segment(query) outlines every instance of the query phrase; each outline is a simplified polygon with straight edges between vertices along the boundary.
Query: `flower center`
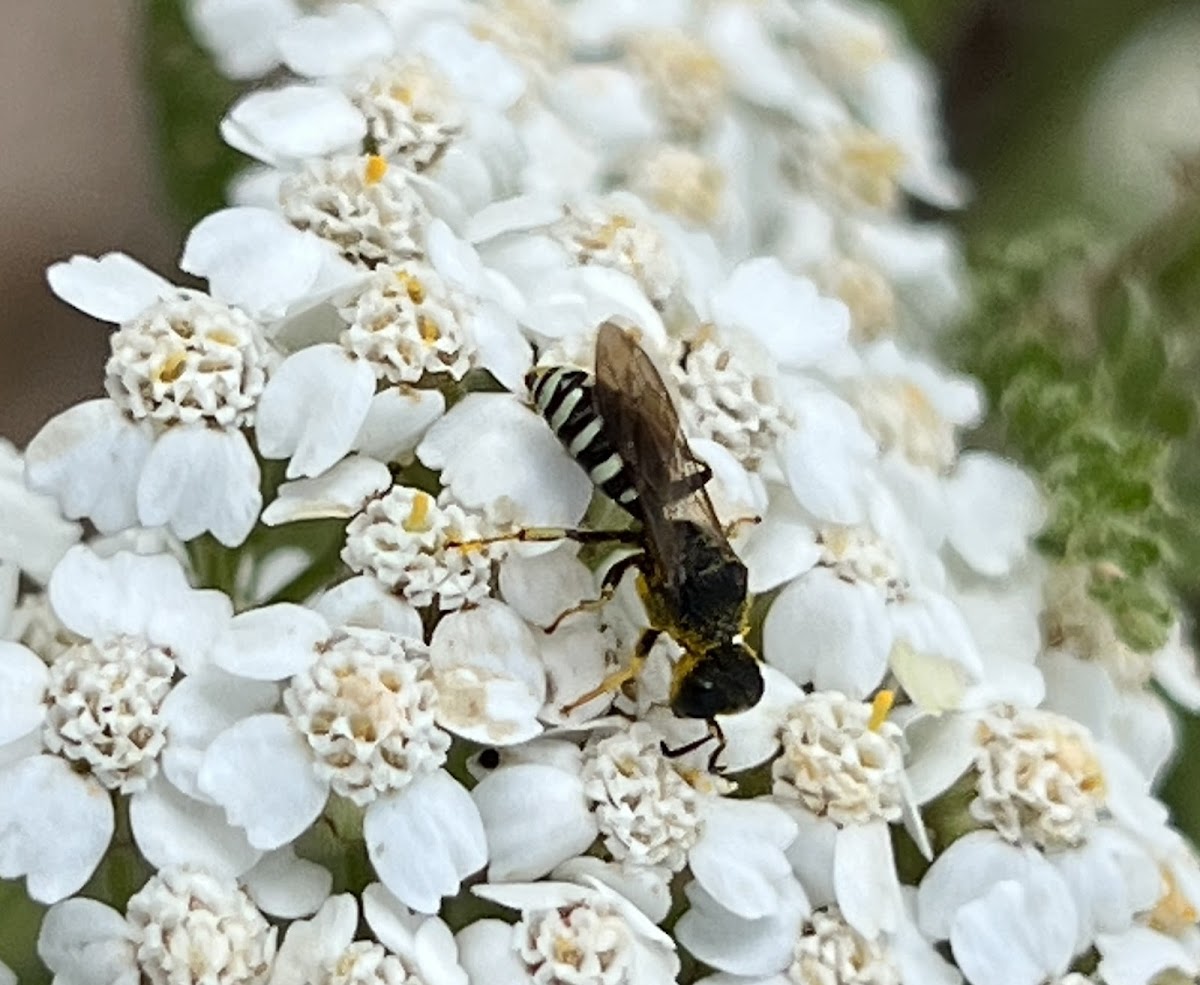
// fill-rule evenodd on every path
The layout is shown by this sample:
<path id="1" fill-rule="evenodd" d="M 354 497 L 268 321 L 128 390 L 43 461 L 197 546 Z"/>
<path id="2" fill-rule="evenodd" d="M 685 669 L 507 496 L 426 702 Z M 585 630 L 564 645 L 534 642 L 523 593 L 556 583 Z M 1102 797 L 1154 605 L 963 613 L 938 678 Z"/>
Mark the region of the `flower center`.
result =
<path id="1" fill-rule="evenodd" d="M 368 941 L 355 941 L 338 957 L 324 979 L 313 985 L 424 985 L 424 979 L 409 971 L 399 957 L 386 951 L 380 944 Z"/>
<path id="2" fill-rule="evenodd" d="M 979 774 L 970 812 L 977 820 L 991 825 L 1004 837 L 1013 842 L 1028 841 L 1040 848 L 1074 847 L 1084 842 L 1105 801 L 1105 779 L 1088 730 L 1070 719 L 1044 710 L 1020 710 L 1003 706 L 986 715 L 978 725 L 975 767 Z"/>
<path id="3" fill-rule="evenodd" d="M 1174 875 L 1169 869 L 1164 867 L 1160 869 L 1164 887 L 1163 893 L 1148 916 L 1148 923 L 1154 930 L 1173 936 L 1179 936 L 1192 929 L 1200 918 L 1196 908 L 1182 892 Z"/>
<path id="4" fill-rule="evenodd" d="M 913 382 L 905 379 L 876 377 L 861 383 L 852 397 L 864 427 L 885 451 L 897 450 L 913 465 L 939 472 L 946 472 L 956 460 L 957 448 L 954 424 L 940 414 L 925 392 Z"/>
<path id="5" fill-rule="evenodd" d="M 577 263 L 611 267 L 629 275 L 639 284 L 653 303 L 660 306 L 664 304 L 678 282 L 679 272 L 671 252 L 659 231 L 648 222 L 632 217 L 613 203 L 600 200 L 566 208 L 564 217 L 550 228 L 550 233 L 567 250 Z"/>
<path id="6" fill-rule="evenodd" d="M 865 127 L 849 126 L 815 131 L 796 129 L 787 136 L 785 144 L 784 174 L 801 187 L 826 192 L 849 209 L 888 210 L 894 208 L 899 198 L 898 179 L 905 162 L 904 154 L 895 143 Z"/>
<path id="7" fill-rule="evenodd" d="M 120 636 L 101 642 L 83 642 L 66 651 L 50 667 L 50 678 L 45 700 L 47 708 L 42 738 L 47 749 L 85 767 L 105 788 L 129 794 L 142 790 L 158 771 L 157 757 L 166 744 L 165 725 L 160 716 L 161 704 L 171 688 L 176 663 L 168 652 L 139 637 Z"/>
<path id="8" fill-rule="evenodd" d="M 491 545 L 478 543 L 485 534 L 480 519 L 465 512 L 458 504 L 447 502 L 440 504 L 427 493 L 410 487 L 396 486 L 379 499 L 374 500 L 349 524 L 342 558 L 353 571 L 370 574 L 417 607 L 436 604 L 444 611 L 475 603 L 489 594 L 493 558 L 503 551 L 503 544 Z"/>
<path id="9" fill-rule="evenodd" d="M 172 297 L 158 301 L 112 334 L 105 383 L 107 392 L 119 407 L 136 420 L 150 419 L 165 425 L 205 422 L 235 429 L 251 422 L 254 405 L 265 384 L 266 348 L 257 325 L 248 316 L 197 291 L 180 290 Z"/>
<path id="10" fill-rule="evenodd" d="M 827 817 L 840 825 L 866 823 L 879 819 L 894 822 L 901 816 L 903 755 L 899 743 L 901 730 L 895 723 L 885 720 L 887 701 L 858 702 L 835 692 L 820 692 L 810 695 L 791 711 L 781 731 L 782 753 L 772 766 L 774 795 L 800 800 L 815 815 Z"/>
<path id="11" fill-rule="evenodd" d="M 161 869 L 128 901 L 127 916 L 142 978 L 151 985 L 257 985 L 268 980 L 276 948 L 276 929 L 271 927 L 245 893 L 232 880 L 220 879 L 205 873 L 183 869 Z"/>
<path id="12" fill-rule="evenodd" d="M 705 43 L 680 31 L 652 30 L 640 33 L 631 39 L 627 47 L 628 56 L 635 71 L 642 76 L 659 111 L 668 126 L 682 137 L 692 139 L 702 136 L 725 106 L 727 89 L 726 73 L 718 58 Z"/>
<path id="13" fill-rule="evenodd" d="M 689 342 L 677 345 L 678 354 L 670 363 L 671 374 L 677 384 L 682 400 L 680 409 L 688 434 L 693 437 L 712 440 L 724 446 L 749 469 L 757 468 L 764 455 L 773 445 L 784 423 L 784 416 L 776 400 L 771 381 L 766 377 L 754 374 L 747 362 L 721 343 L 711 327 L 702 328 Z"/>
<path id="14" fill-rule="evenodd" d="M 870 941 L 847 924 L 836 905 L 815 912 L 802 928 L 794 947 L 793 960 L 787 972 L 788 980 L 796 985 L 902 985 L 899 970 L 888 952 L 884 941 Z"/>
<path id="15" fill-rule="evenodd" d="M 661 145 L 636 159 L 630 171 L 628 182 L 630 189 L 662 212 L 699 226 L 709 226 L 719 219 L 723 211 L 726 176 L 720 165 L 692 150 L 675 145 Z"/>
<path id="16" fill-rule="evenodd" d="M 585 794 L 592 804 L 605 845 L 615 861 L 640 865 L 661 865 L 678 872 L 686 865 L 687 853 L 699 838 L 698 794 L 660 750 L 660 736 L 648 725 L 640 722 L 625 730 L 586 745 L 582 773 Z"/>
<path id="17" fill-rule="evenodd" d="M 817 542 L 821 550 L 820 564 L 830 568 L 843 580 L 854 582 L 866 582 L 877 587 L 889 602 L 903 598 L 908 586 L 888 546 L 866 527 L 851 527 L 829 526 L 818 531 Z"/>
<path id="18" fill-rule="evenodd" d="M 852 332 L 855 343 L 866 344 L 887 336 L 893 331 L 896 321 L 896 296 L 887 278 L 876 268 L 849 258 L 841 258 L 820 274 L 821 285 L 831 294 L 841 299 L 850 311 Z"/>
<path id="19" fill-rule="evenodd" d="M 329 781 L 334 791 L 361 806 L 374 800 L 379 793 L 403 788 L 415 779 L 437 770 L 445 760 L 451 739 L 436 726 L 437 692 L 428 678 L 429 668 L 424 645 L 377 630 L 349 628 L 331 640 L 309 671 L 294 676 L 283 695 L 284 706 L 316 756 L 318 773 Z"/>
<path id="20" fill-rule="evenodd" d="M 463 112 L 449 83 L 423 59 L 412 58 L 385 64 L 355 87 L 352 98 L 367 120 L 369 143 L 377 154 L 413 171 L 420 172 L 435 163 L 446 148 L 461 133 L 464 123 Z"/>
<path id="21" fill-rule="evenodd" d="M 545 70 L 550 69 L 564 62 L 569 54 L 570 37 L 562 6 L 552 0 L 485 0 L 480 11 L 476 11 L 471 26 L 472 34 L 482 40 L 489 41 L 527 67 Z"/>
<path id="22" fill-rule="evenodd" d="M 352 304 L 339 311 L 349 324 L 340 337 L 341 346 L 371 364 L 378 379 L 393 383 L 417 383 L 426 373 L 447 374 L 456 380 L 461 379 L 471 366 L 470 356 L 472 351 L 462 325 L 466 300 L 451 292 L 432 268 L 422 261 L 412 260 L 395 267 L 380 268 Z"/>
<path id="23" fill-rule="evenodd" d="M 535 985 L 624 985 L 632 979 L 632 944 L 630 931 L 623 918 L 602 905 L 575 904 L 552 910 L 528 912 L 514 928 L 519 956 L 526 965 Z"/>
<path id="24" fill-rule="evenodd" d="M 429 214 L 422 200 L 406 178 L 404 168 L 389 166 L 383 157 L 374 156 L 310 160 L 302 170 L 284 179 L 280 191 L 281 207 L 288 220 L 299 229 L 308 230 L 334 243 L 350 262 L 370 268 L 385 264 L 396 264 L 423 254 L 423 230 L 429 220 Z"/>

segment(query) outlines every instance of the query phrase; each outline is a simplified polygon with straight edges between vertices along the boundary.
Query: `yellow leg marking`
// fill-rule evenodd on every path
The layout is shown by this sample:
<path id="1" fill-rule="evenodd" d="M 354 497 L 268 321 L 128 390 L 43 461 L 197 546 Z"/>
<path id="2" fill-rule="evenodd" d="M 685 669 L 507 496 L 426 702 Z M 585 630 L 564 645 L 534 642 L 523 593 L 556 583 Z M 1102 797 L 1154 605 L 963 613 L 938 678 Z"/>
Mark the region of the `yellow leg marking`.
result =
<path id="1" fill-rule="evenodd" d="M 878 732 L 887 719 L 895 701 L 895 693 L 887 688 L 878 692 L 872 703 L 872 710 L 868 725 L 868 729 L 873 732 Z"/>
<path id="2" fill-rule="evenodd" d="M 661 631 L 654 629 L 645 629 L 639 639 L 628 666 L 606 676 L 598 686 L 561 708 L 559 713 L 566 715 L 594 699 L 603 695 L 615 693 L 627 682 L 635 679 L 640 673 L 651 650 Z"/>

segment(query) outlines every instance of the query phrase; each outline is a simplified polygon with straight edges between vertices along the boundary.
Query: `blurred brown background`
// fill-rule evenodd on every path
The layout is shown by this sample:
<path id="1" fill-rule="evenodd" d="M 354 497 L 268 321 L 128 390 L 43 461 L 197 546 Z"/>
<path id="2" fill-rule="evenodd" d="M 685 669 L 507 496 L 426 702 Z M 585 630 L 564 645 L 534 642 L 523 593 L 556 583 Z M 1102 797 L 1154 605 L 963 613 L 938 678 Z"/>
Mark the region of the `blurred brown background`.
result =
<path id="1" fill-rule="evenodd" d="M 149 113 L 141 95 L 139 17 L 142 7 L 136 0 L 56 0 L 52 3 L 2 0 L 5 28 L 0 36 L 0 242 L 0 435 L 23 445 L 46 418 L 82 398 L 100 393 L 103 361 L 107 351 L 107 328 L 55 299 L 44 282 L 46 264 L 76 252 L 94 255 L 113 250 L 125 251 L 169 276 L 178 247 L 178 234 L 167 220 L 160 183 L 154 178 Z"/>

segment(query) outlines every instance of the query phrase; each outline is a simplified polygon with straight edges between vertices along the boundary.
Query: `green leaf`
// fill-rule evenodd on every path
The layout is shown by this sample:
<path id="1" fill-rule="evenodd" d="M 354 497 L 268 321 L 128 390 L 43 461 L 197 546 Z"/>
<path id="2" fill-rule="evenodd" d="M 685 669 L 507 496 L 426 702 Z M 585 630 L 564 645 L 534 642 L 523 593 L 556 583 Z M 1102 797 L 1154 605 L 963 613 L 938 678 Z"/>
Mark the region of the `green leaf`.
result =
<path id="1" fill-rule="evenodd" d="M 171 202 L 180 220 L 188 226 L 225 203 L 226 188 L 233 175 L 247 163 L 245 158 L 225 145 L 218 133 L 219 120 L 238 94 L 239 86 L 220 76 L 207 54 L 198 46 L 188 30 L 180 0 L 150 0 L 144 9 L 143 71 L 154 118 L 156 141 L 163 179 Z"/>
<path id="2" fill-rule="evenodd" d="M 41 963 L 36 952 L 36 943 L 45 907 L 32 901 L 26 894 L 23 881 L 1 880 L 0 887 L 0 958 L 17 976 L 17 980 L 25 985 L 47 985 L 52 977 Z"/>

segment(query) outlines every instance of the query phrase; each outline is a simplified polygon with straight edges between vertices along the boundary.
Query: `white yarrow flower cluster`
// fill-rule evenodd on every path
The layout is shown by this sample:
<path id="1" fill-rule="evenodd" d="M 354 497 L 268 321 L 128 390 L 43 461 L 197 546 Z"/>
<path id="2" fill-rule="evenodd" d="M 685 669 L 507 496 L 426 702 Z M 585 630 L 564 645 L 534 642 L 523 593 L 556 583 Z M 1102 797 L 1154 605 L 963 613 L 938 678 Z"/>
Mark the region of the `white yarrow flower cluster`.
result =
<path id="1" fill-rule="evenodd" d="M 1016 465 L 961 445 L 983 414 L 979 388 L 930 356 L 932 339 L 964 306 L 965 284 L 954 236 L 905 213 L 906 195 L 945 209 L 962 204 L 963 185 L 947 164 L 927 69 L 882 11 L 845 0 L 685 0 L 645 4 L 590 0 L 395 0 L 313 5 L 281 0 L 189 0 L 191 22 L 226 74 L 265 81 L 230 106 L 220 133 L 252 161 L 221 208 L 191 230 L 179 266 L 207 289 L 179 288 L 121 253 L 54 264 L 49 285 L 65 301 L 114 326 L 104 396 L 51 419 L 23 453 L 0 446 L 0 869 L 49 909 L 38 948 L 61 981 L 307 985 L 654 985 L 702 980 L 714 985 L 1030 985 L 1087 980 L 1146 985 L 1162 972 L 1200 972 L 1200 866 L 1152 791 L 1174 740 L 1150 679 L 1200 704 L 1191 655 L 1179 637 L 1150 659 L 1123 650 L 1064 571 L 1047 578 L 1030 547 L 1045 514 L 1035 485 Z M 706 659 L 685 632 L 634 652 L 662 605 L 663 575 L 636 554 L 647 534 L 603 495 L 530 400 L 530 371 L 565 363 L 594 370 L 597 332 L 608 321 L 629 332 L 665 381 L 690 450 L 712 472 L 705 489 L 745 571 L 755 621 L 726 644 L 761 641 L 763 696 L 750 709 L 705 722 L 673 715 L 681 680 Z M 123 884 L 133 844 L 140 889 L 100 901 L 79 893 Z M 626 461 L 636 476 L 663 463 Z"/>

